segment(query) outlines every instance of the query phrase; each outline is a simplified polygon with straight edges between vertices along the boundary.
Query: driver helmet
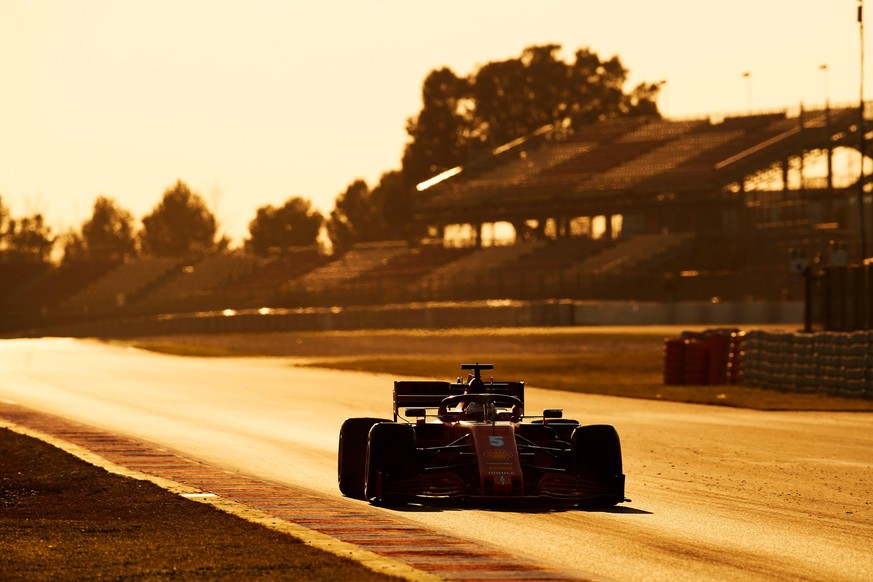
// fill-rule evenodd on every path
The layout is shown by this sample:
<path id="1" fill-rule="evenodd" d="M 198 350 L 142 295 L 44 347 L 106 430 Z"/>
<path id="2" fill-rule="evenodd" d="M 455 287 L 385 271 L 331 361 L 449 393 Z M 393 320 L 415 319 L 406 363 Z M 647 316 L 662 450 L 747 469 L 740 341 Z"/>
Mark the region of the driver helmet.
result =
<path id="1" fill-rule="evenodd" d="M 482 404 L 478 402 L 468 402 L 464 408 L 465 418 L 469 420 L 484 420 L 484 408 Z"/>
<path id="2" fill-rule="evenodd" d="M 467 393 L 480 393 L 484 391 L 484 383 L 482 379 L 478 377 L 473 377 L 469 382 L 467 388 Z"/>
<path id="3" fill-rule="evenodd" d="M 491 421 L 496 420 L 497 408 L 494 402 L 489 401 L 486 406 L 478 402 L 469 402 L 464 408 L 465 417 L 469 420 Z"/>

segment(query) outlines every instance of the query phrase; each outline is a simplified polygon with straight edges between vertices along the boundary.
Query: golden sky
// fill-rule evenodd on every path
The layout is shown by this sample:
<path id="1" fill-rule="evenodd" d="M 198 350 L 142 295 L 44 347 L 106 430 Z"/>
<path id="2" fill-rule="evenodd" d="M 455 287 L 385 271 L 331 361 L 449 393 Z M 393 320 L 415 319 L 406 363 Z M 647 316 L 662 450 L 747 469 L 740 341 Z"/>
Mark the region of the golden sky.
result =
<path id="1" fill-rule="evenodd" d="M 605 58 L 617 54 L 631 73 L 627 90 L 640 82 L 666 81 L 659 104 L 668 118 L 795 108 L 801 103 L 821 107 L 827 95 L 837 105 L 859 101 L 860 43 L 855 0 L 599 0 L 490 0 L 426 2 L 403 0 L 252 1 L 0 0 L 0 196 L 15 216 L 43 212 L 56 232 L 81 227 L 98 195 L 107 195 L 140 218 L 158 203 L 164 190 L 180 178 L 202 195 L 216 215 L 224 233 L 239 242 L 258 207 L 303 195 L 327 215 L 337 195 L 358 177 L 374 185 L 381 172 L 398 168 L 406 136 L 405 121 L 420 110 L 420 84 L 431 69 L 447 65 L 461 76 L 490 61 L 516 57 L 526 45 L 560 43 L 568 60 L 576 48 L 589 47 Z M 873 71 L 867 66 L 866 80 L 873 96 Z"/>

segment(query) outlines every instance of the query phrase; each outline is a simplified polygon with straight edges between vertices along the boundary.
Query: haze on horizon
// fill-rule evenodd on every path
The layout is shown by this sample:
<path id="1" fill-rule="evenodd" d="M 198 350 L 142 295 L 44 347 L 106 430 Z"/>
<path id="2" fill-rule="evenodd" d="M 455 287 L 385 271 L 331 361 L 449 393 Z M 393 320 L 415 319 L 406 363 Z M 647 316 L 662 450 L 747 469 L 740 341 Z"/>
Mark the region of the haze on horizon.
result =
<path id="1" fill-rule="evenodd" d="M 787 109 L 858 102 L 860 83 L 860 39 L 855 0 L 740 0 L 716 5 L 690 0 L 588 2 L 545 0 L 534 5 L 516 0 L 422 4 L 391 0 L 331 1 L 312 3 L 261 0 L 249 3 L 163 0 L 142 4 L 94 0 L 80 2 L 7 0 L 0 7 L 0 75 L 4 89 L 0 102 L 0 196 L 14 217 L 42 212 L 56 234 L 82 225 L 99 194 L 112 198 L 139 219 L 154 208 L 164 191 L 180 178 L 203 196 L 220 222 L 220 230 L 239 243 L 258 207 L 302 195 L 327 215 L 337 195 L 359 177 L 373 186 L 383 172 L 398 168 L 406 139 L 405 121 L 419 112 L 421 83 L 430 71 L 444 65 L 465 76 L 486 62 L 517 57 L 526 46 L 558 43 L 568 59 L 577 48 L 588 47 L 605 58 L 617 55 L 630 72 L 626 90 L 641 82 L 666 81 L 658 105 L 668 118 Z M 868 58 L 865 77 L 872 77 Z"/>

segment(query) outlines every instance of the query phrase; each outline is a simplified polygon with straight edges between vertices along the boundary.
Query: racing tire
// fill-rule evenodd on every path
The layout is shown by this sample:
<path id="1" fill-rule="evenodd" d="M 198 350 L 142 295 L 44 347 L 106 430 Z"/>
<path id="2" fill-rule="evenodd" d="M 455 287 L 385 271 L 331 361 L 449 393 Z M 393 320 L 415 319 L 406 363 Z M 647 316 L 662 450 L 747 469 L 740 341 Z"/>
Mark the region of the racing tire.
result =
<path id="1" fill-rule="evenodd" d="M 588 481 L 596 482 L 602 493 L 587 502 L 585 506 L 611 506 L 624 501 L 624 480 L 620 440 L 616 429 L 610 425 L 591 425 L 577 427 L 572 433 L 572 446 L 576 464 L 576 471 L 578 476 Z"/>
<path id="2" fill-rule="evenodd" d="M 367 500 L 374 504 L 385 505 L 396 505 L 405 503 L 403 495 L 390 491 L 392 482 L 400 477 L 408 476 L 415 458 L 415 433 L 411 425 L 388 422 L 377 424 L 370 429 L 366 457 L 364 496 Z"/>
<path id="3" fill-rule="evenodd" d="M 351 498 L 364 500 L 365 476 L 368 437 L 371 427 L 388 420 L 376 418 L 350 418 L 345 421 L 340 429 L 338 451 L 338 485 L 342 494 Z"/>

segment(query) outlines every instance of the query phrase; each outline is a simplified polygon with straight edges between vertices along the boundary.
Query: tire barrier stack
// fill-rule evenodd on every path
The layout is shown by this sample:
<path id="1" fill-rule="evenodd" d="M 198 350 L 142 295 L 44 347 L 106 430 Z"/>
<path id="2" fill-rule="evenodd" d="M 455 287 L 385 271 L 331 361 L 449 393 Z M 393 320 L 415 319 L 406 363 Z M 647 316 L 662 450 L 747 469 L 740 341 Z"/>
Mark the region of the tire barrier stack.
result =
<path id="1" fill-rule="evenodd" d="M 779 333 L 760 331 L 751 331 L 746 334 L 746 343 L 744 363 L 744 376 L 746 384 L 780 390 L 813 393 L 822 393 L 849 397 L 873 399 L 873 331 L 798 333 Z"/>
<path id="2" fill-rule="evenodd" d="M 734 329 L 714 329 L 701 332 L 683 332 L 679 338 L 666 339 L 664 350 L 664 384 L 669 385 L 719 385 L 740 383 L 743 378 L 743 357 L 744 333 Z"/>

